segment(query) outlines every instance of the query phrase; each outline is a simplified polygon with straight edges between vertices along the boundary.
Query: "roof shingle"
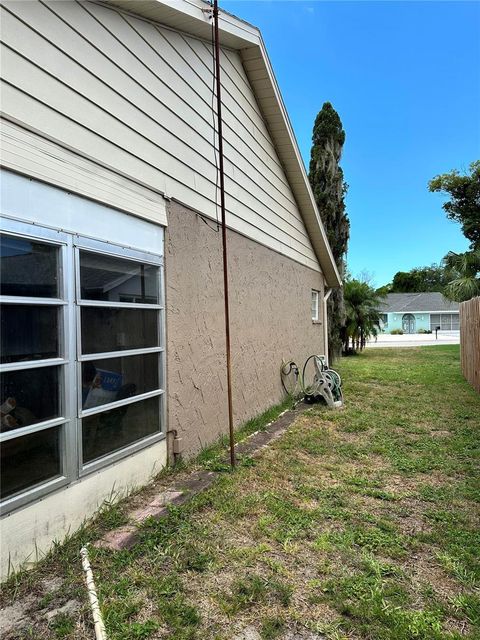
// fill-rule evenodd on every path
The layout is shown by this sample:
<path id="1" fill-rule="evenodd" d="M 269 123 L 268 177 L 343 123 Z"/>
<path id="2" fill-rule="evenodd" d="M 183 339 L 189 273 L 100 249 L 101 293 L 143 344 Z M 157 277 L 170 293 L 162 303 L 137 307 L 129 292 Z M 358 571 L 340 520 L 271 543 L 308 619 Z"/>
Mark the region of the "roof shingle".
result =
<path id="1" fill-rule="evenodd" d="M 392 293 L 387 295 L 382 304 L 382 311 L 387 313 L 392 312 L 457 312 L 459 309 L 459 304 L 445 298 L 441 292 L 425 292 L 423 293 Z"/>

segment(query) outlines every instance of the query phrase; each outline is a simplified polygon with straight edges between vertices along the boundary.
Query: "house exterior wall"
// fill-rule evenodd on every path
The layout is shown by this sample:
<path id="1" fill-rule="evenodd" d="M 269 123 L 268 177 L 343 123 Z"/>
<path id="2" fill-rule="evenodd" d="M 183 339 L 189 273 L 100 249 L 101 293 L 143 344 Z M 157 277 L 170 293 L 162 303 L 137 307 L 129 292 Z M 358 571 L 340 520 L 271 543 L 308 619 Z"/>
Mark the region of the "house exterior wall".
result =
<path id="1" fill-rule="evenodd" d="M 443 312 L 415 312 L 411 314 L 415 319 L 415 334 L 422 330 L 434 330 L 434 325 L 432 328 L 432 322 L 436 323 L 435 317 L 442 316 L 456 318 L 458 323 L 459 312 L 445 311 Z M 393 330 L 403 329 L 403 318 L 405 314 L 410 312 L 391 312 L 387 314 L 389 324 L 381 326 L 384 333 L 389 333 Z M 443 326 L 441 330 L 451 330 L 450 327 Z M 441 323 L 436 325 L 441 327 Z M 453 330 L 459 330 L 454 327 Z"/>
<path id="2" fill-rule="evenodd" d="M 216 176 L 212 106 L 213 67 L 210 43 L 93 2 L 37 1 L 5 1 L 1 7 L 2 31 L 2 111 L 6 121 L 2 162 L 4 166 L 74 190 L 104 202 L 107 190 L 113 199 L 121 182 L 126 210 L 165 223 L 164 216 L 155 213 L 162 192 L 211 217 L 215 218 Z M 221 49 L 223 117 L 227 203 L 227 224 L 233 229 L 317 271 L 321 271 L 307 231 L 243 67 L 239 53 L 225 48 Z M 110 175 L 113 185 L 96 178 L 98 172 L 84 165 L 88 159 Z"/>
<path id="3" fill-rule="evenodd" d="M 402 312 L 397 313 L 388 313 L 388 327 L 384 328 L 385 332 L 389 333 L 393 330 L 398 329 L 403 329 L 403 316 L 406 315 Z M 423 330 L 430 330 L 430 313 L 414 313 L 412 314 L 415 318 L 415 333 L 422 329 Z"/>
<path id="4" fill-rule="evenodd" d="M 228 431 L 222 257 L 221 235 L 207 226 L 197 214 L 173 203 L 169 206 L 165 248 L 167 324 L 167 377 L 169 429 L 175 429 L 181 438 L 185 455 L 190 455 Z M 323 323 L 323 275 L 230 230 L 228 238 L 234 419 L 236 427 L 284 398 L 280 377 L 281 360 L 295 360 L 300 367 L 310 354 L 325 353 Z M 311 289 L 320 291 L 319 322 L 313 323 L 311 317 Z"/>

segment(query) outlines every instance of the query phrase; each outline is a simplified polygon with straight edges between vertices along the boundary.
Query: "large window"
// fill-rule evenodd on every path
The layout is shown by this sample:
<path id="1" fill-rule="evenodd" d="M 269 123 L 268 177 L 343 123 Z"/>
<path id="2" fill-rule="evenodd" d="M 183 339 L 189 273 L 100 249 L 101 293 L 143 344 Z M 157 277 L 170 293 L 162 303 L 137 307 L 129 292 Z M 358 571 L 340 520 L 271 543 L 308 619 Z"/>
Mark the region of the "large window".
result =
<path id="1" fill-rule="evenodd" d="M 79 279 L 77 295 L 80 331 L 78 377 L 81 381 L 78 391 L 82 429 L 82 463 L 89 463 L 160 431 L 160 402 L 163 391 L 160 301 L 160 267 L 152 264 L 79 249 L 77 256 Z"/>
<path id="2" fill-rule="evenodd" d="M 430 314 L 430 328 L 433 332 L 438 328 L 443 331 L 459 330 L 459 313 L 444 313 L 440 314 Z"/>
<path id="3" fill-rule="evenodd" d="M 53 231 L 37 229 L 27 225 L 10 221 L 0 243 L 2 311 L 1 315 L 0 392 L 1 492 L 2 508 L 14 507 L 162 438 L 164 406 L 164 369 L 162 269 L 160 257 Z"/>

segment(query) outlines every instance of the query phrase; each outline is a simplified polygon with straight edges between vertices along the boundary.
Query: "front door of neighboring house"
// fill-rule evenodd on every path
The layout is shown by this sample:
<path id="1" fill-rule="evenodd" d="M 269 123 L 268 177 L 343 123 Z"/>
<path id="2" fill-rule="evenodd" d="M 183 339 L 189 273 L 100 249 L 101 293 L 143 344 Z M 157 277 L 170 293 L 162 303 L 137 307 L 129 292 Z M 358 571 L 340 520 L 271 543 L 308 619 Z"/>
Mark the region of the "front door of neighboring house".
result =
<path id="1" fill-rule="evenodd" d="M 415 319 L 414 315 L 410 314 L 404 314 L 402 320 L 402 325 L 404 333 L 410 334 L 415 333 Z"/>

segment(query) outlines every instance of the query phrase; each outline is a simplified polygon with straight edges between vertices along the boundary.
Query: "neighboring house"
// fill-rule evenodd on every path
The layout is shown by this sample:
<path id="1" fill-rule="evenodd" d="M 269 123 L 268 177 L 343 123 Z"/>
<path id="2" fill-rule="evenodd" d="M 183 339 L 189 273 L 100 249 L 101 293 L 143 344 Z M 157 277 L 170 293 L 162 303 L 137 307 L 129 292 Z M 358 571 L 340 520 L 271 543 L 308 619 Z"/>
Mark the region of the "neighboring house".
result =
<path id="1" fill-rule="evenodd" d="M 212 105 L 213 67 L 209 5 L 199 0 L 111 0 L 107 2 L 7 1 L 2 2 L 2 176 L 2 386 L 2 572 L 42 553 L 93 514 L 105 500 L 145 483 L 172 459 L 173 443 L 187 457 L 228 431 L 221 234 L 216 223 L 219 214 Z M 341 284 L 295 139 L 258 29 L 224 12 L 220 20 L 232 346 L 234 419 L 236 426 L 283 399 L 279 373 L 282 359 L 303 363 L 311 353 L 326 353 L 325 292 Z"/>
<path id="2" fill-rule="evenodd" d="M 424 331 L 434 331 L 438 328 L 443 331 L 459 331 L 459 304 L 445 298 L 440 292 L 426 292 L 424 293 L 392 293 L 387 295 L 382 305 L 381 322 L 382 331 L 388 333 L 394 330 L 401 330 L 405 333 L 416 333 Z"/>

